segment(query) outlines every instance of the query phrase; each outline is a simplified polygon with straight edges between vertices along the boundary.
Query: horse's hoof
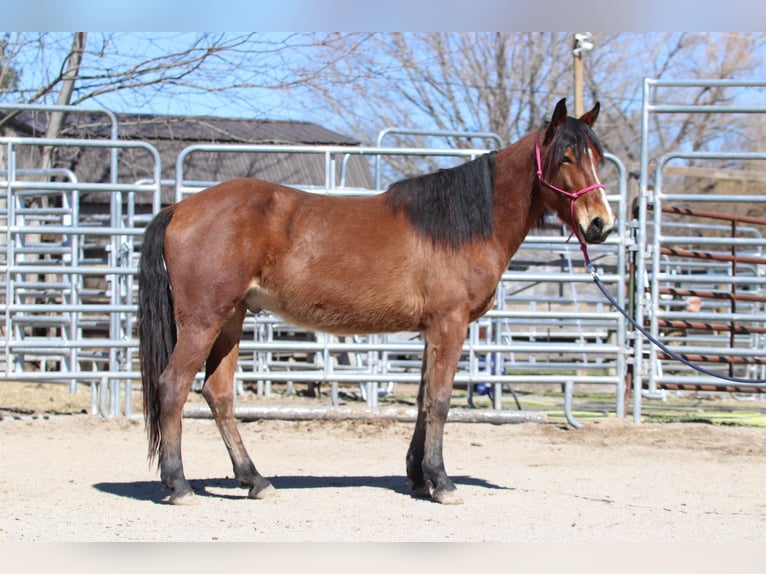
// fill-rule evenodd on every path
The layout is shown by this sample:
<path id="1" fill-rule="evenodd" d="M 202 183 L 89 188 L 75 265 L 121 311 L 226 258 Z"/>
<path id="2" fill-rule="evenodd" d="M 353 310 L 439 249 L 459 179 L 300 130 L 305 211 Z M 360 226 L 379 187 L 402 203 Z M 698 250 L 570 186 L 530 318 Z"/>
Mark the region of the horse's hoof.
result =
<path id="1" fill-rule="evenodd" d="M 253 486 L 248 493 L 248 498 L 255 499 L 263 499 L 272 497 L 276 496 L 278 492 L 271 483 L 268 483 L 264 486 Z"/>
<path id="2" fill-rule="evenodd" d="M 463 500 L 456 490 L 435 490 L 432 495 L 432 499 L 436 502 L 447 505 L 458 505 L 463 504 Z"/>
<path id="3" fill-rule="evenodd" d="M 183 506 L 186 505 L 193 505 L 198 503 L 198 500 L 195 494 L 191 491 L 188 491 L 178 495 L 173 494 L 168 498 L 168 502 L 173 505 Z"/>
<path id="4" fill-rule="evenodd" d="M 424 484 L 425 485 L 413 486 L 412 491 L 412 496 L 416 498 L 427 498 L 425 499 L 431 498 L 431 494 L 430 490 L 428 486 Z"/>

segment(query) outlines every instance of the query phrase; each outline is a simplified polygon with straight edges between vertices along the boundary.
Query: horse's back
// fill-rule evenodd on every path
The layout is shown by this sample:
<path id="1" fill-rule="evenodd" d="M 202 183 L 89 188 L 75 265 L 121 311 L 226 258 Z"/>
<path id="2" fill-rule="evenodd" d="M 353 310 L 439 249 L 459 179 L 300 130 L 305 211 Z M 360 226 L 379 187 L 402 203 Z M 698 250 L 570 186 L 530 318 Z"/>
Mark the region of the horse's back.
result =
<path id="1" fill-rule="evenodd" d="M 253 178 L 240 178 L 226 181 L 189 196 L 172 207 L 176 227 L 183 225 L 193 227 L 209 220 L 216 220 L 227 224 L 241 216 L 252 218 L 267 214 L 277 201 L 292 203 L 298 200 L 305 192 L 285 186 Z"/>
<path id="2" fill-rule="evenodd" d="M 235 179 L 209 188 L 176 204 L 164 247 L 176 296 L 184 297 L 179 291 L 189 292 L 188 301 L 197 300 L 203 288 L 225 300 L 242 300 L 251 310 L 269 309 L 292 323 L 320 330 L 348 333 L 417 330 L 422 314 L 422 272 L 428 262 L 421 249 L 422 243 L 401 215 L 397 216 L 382 196 L 361 197 L 331 196 L 303 191 L 255 179 Z"/>
<path id="3" fill-rule="evenodd" d="M 242 302 L 253 311 L 269 310 L 298 326 L 343 334 L 422 330 L 435 309 L 460 308 L 473 317 L 485 312 L 500 274 L 486 258 L 482 241 L 456 252 L 423 236 L 401 211 L 397 212 L 383 194 L 361 197 L 331 196 L 303 191 L 255 179 L 237 179 L 217 185 L 178 203 L 169 228 L 165 246 L 167 262 L 175 297 L 199 303 L 199 298 L 213 298 L 206 304 L 225 306 Z"/>

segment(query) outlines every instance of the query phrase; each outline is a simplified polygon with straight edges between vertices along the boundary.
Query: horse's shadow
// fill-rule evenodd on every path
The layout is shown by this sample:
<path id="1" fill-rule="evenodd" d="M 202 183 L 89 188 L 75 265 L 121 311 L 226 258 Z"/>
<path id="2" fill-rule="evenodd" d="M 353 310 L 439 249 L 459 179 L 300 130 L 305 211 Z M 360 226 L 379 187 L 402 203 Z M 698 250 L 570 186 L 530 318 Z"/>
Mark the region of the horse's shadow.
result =
<path id="1" fill-rule="evenodd" d="M 379 488 L 395 492 L 404 496 L 412 496 L 410 483 L 402 475 L 366 476 L 334 476 L 289 475 L 269 477 L 269 479 L 278 491 L 329 488 Z M 160 480 L 154 481 L 114 482 L 97 483 L 93 485 L 95 489 L 108 494 L 136 500 L 163 503 L 167 498 L 169 492 L 161 487 Z M 246 491 L 238 486 L 232 478 L 207 478 L 189 480 L 195 494 L 202 497 L 211 497 L 223 499 L 240 499 L 246 497 Z M 512 490 L 511 488 L 498 485 L 483 479 L 463 475 L 451 478 L 456 485 L 476 486 L 496 490 Z"/>

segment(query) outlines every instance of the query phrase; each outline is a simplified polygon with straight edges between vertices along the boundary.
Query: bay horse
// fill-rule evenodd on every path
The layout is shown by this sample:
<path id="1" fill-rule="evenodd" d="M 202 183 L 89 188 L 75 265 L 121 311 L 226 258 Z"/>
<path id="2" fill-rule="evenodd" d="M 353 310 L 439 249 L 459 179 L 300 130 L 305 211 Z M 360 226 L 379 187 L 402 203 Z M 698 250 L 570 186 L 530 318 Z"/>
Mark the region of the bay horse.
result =
<path id="1" fill-rule="evenodd" d="M 236 179 L 213 186 L 160 211 L 145 230 L 139 273 L 139 342 L 150 463 L 158 454 L 161 482 L 171 490 L 170 503 L 189 503 L 195 496 L 184 474 L 181 449 L 182 411 L 196 373 L 205 365 L 203 393 L 230 455 L 237 484 L 248 489 L 249 498 L 263 498 L 276 492 L 270 482 L 259 473 L 244 446 L 233 415 L 233 381 L 245 312 L 267 310 L 300 327 L 343 335 L 406 331 L 420 332 L 424 339 L 421 380 L 417 397 L 417 419 L 405 462 L 414 495 L 443 503 L 462 503 L 443 463 L 443 434 L 456 370 L 469 323 L 482 316 L 493 304 L 496 287 L 513 254 L 547 209 L 554 211 L 582 242 L 600 243 L 616 225 L 598 174 L 604 153 L 592 127 L 599 113 L 599 103 L 579 118 L 568 117 L 565 99 L 561 99 L 545 126 L 501 150 L 490 152 L 460 166 L 396 182 L 383 193 L 364 197 L 342 197 L 310 193 L 255 179 Z"/>

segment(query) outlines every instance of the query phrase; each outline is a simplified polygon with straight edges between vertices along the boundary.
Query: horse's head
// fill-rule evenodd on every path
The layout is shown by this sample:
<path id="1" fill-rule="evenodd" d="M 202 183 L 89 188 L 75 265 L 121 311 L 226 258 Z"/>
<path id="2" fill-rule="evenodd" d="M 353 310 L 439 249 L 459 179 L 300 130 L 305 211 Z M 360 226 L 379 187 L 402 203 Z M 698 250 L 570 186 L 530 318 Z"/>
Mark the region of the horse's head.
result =
<path id="1" fill-rule="evenodd" d="M 578 119 L 567 116 L 566 100 L 562 99 L 558 103 L 550 121 L 536 140 L 536 157 L 539 187 L 545 206 L 555 211 L 564 222 L 568 224 L 577 236 L 588 243 L 602 243 L 614 229 L 616 219 L 606 199 L 605 186 L 600 182 L 599 167 L 603 160 L 603 151 L 596 135 L 591 129 L 599 113 L 599 103 Z"/>

